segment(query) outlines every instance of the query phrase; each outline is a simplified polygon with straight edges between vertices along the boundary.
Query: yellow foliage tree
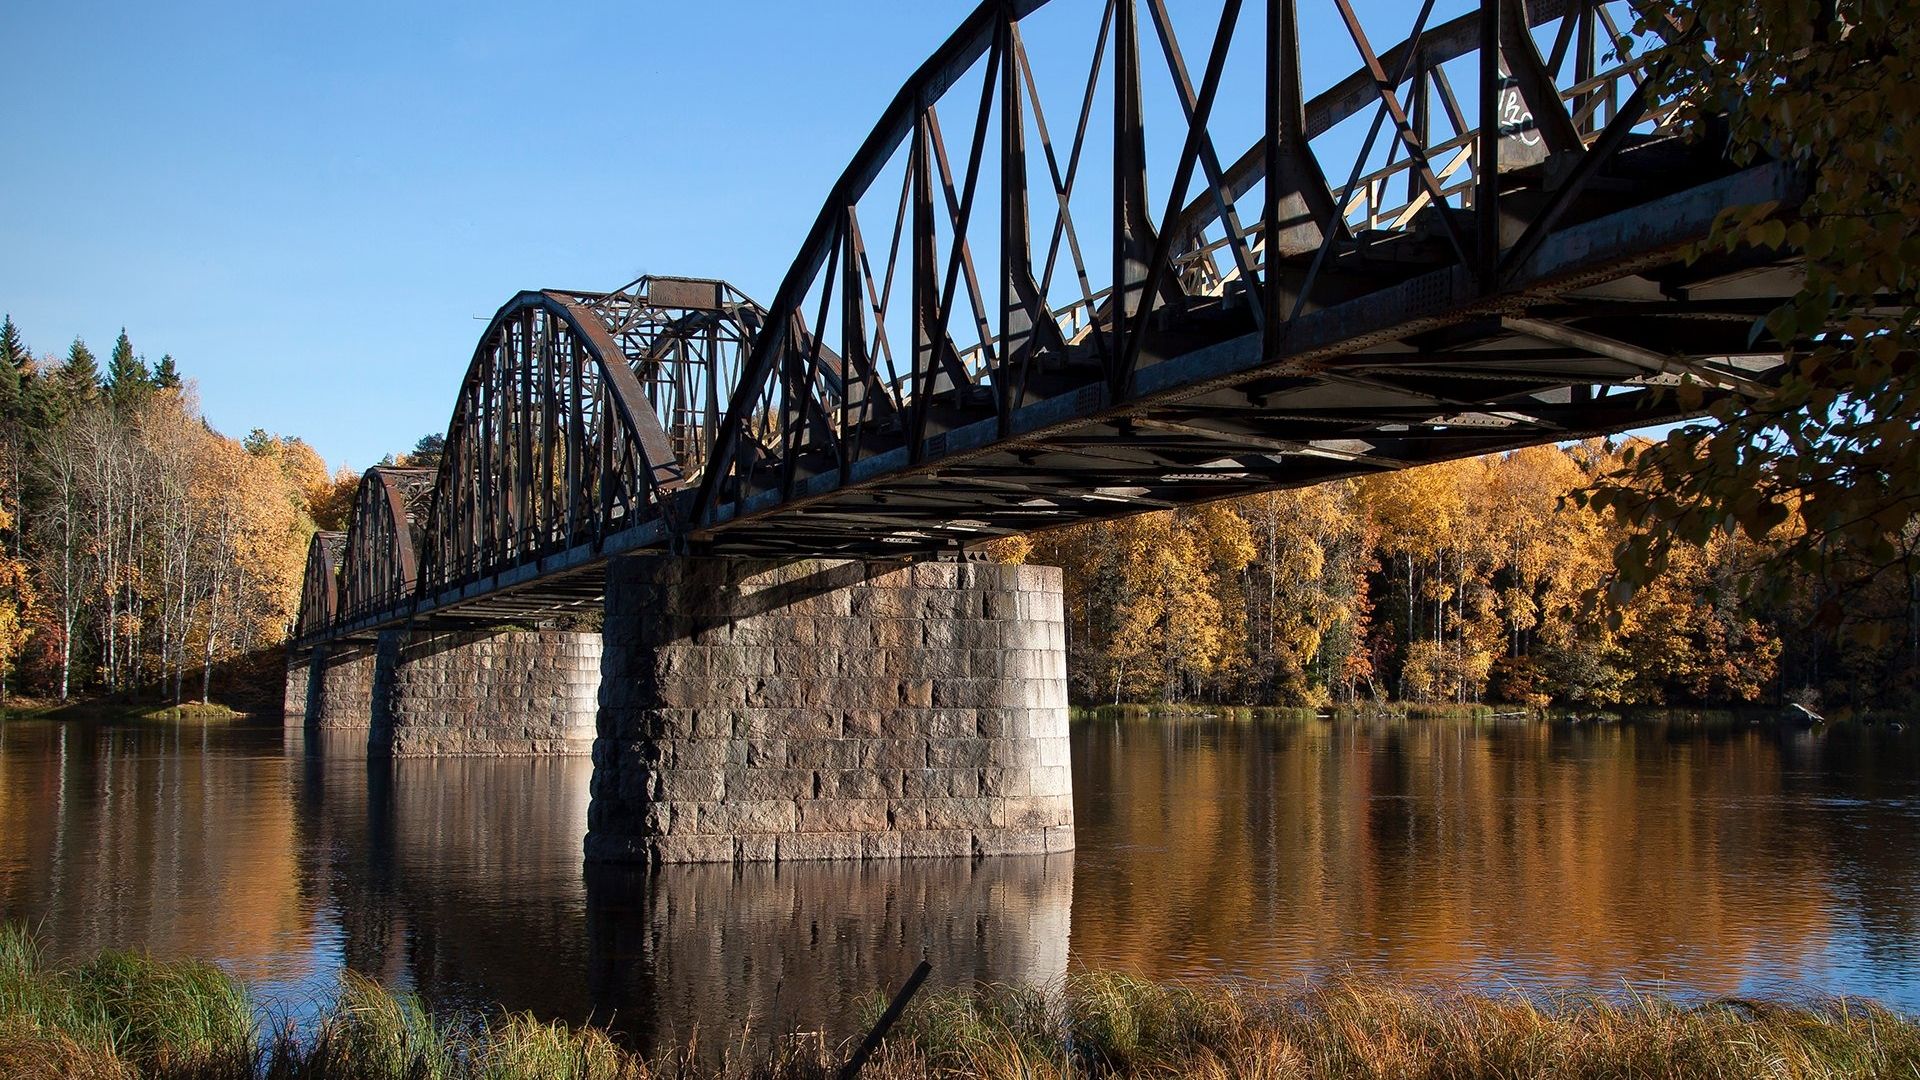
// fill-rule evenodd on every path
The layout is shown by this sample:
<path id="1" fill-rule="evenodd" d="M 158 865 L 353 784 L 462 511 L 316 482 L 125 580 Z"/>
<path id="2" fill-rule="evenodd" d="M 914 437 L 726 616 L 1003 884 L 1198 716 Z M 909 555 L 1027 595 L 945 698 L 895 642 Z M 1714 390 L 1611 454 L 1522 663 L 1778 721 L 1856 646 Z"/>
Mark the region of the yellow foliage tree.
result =
<path id="1" fill-rule="evenodd" d="M 36 601 L 30 569 L 25 560 L 0 552 L 0 702 L 5 700 L 7 684 L 32 632 Z M 0 505 L 0 534 L 11 534 L 15 523 L 12 515 Z"/>
<path id="2" fill-rule="evenodd" d="M 362 475 L 343 465 L 329 480 L 323 474 L 319 483 L 305 487 L 305 497 L 309 515 L 315 528 L 320 531 L 343 531 L 348 527 L 355 495 Z"/>

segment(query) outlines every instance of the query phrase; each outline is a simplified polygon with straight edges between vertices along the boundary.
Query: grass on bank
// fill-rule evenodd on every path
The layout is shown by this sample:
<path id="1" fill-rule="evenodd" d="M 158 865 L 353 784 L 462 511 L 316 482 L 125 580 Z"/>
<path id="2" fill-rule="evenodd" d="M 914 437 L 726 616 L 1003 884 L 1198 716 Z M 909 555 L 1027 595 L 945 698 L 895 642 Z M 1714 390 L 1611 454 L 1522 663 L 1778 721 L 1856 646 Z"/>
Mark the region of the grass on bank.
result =
<path id="1" fill-rule="evenodd" d="M 1297 990 L 1231 985 L 1165 985 L 1117 975 L 1080 975 L 1053 991 L 992 987 L 929 995 L 918 1001 L 862 1075 L 875 1080 L 922 1078 L 1202 1077 L 1207 1078 L 1629 1078 L 1655 1077 L 1920 1078 L 1920 1024 L 1872 1004 L 1840 1001 L 1802 1008 L 1737 1001 L 1690 1007 L 1646 997 L 1620 1003 L 1587 995 L 1536 999 L 1410 990 L 1349 979 Z M 109 952 L 80 965 L 52 966 L 24 930 L 0 927 L 0 1077 L 196 1080 L 549 1080 L 698 1080 L 709 1077 L 809 1080 L 834 1076 L 850 1048 L 797 1037 L 760 1054 L 717 1060 L 683 1052 L 643 1061 L 597 1029 L 542 1023 L 526 1015 L 450 1019 L 432 1014 L 419 999 L 349 976 L 335 1004 L 307 1036 L 282 1026 L 260 1031 L 246 990 L 212 966 Z"/>
<path id="2" fill-rule="evenodd" d="M 66 702 L 11 698 L 0 709 L 0 717 L 26 719 L 63 720 L 84 720 L 122 722 L 221 723 L 249 718 L 250 714 L 236 710 L 220 702 L 186 702 L 176 706 L 162 703 L 133 703 L 86 699 Z"/>

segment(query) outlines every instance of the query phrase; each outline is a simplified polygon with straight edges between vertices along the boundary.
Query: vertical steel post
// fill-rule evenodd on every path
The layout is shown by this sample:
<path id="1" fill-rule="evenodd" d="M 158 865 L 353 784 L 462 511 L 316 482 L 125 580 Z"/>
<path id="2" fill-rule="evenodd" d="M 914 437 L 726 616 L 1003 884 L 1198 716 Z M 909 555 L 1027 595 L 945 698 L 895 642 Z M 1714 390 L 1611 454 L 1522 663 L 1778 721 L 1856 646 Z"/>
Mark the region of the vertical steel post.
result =
<path id="1" fill-rule="evenodd" d="M 517 457 L 513 487 L 515 544 L 511 545 L 516 554 L 524 554 L 533 534 L 529 519 L 535 515 L 534 507 L 536 495 L 533 479 L 532 419 L 533 415 L 533 371 L 537 355 L 534 311 L 529 310 L 524 316 L 522 363 L 519 374 L 519 390 L 513 409 L 515 420 Z M 541 320 L 543 326 L 552 323 L 549 315 Z"/>
<path id="2" fill-rule="evenodd" d="M 935 386 L 940 345 L 946 329 L 939 321 L 940 304 L 937 289 L 938 258 L 933 213 L 930 138 L 927 109 L 924 102 L 918 106 L 912 136 L 914 140 L 908 164 L 913 178 L 911 297 L 914 334 L 914 352 L 911 376 L 912 399 L 908 438 L 909 461 L 917 463 L 923 458 L 929 401 Z"/>
<path id="3" fill-rule="evenodd" d="M 841 260 L 845 268 L 841 277 L 841 348 L 843 360 L 840 402 L 840 436 L 837 447 L 840 482 L 844 485 L 851 481 L 851 467 L 854 462 L 852 434 L 856 426 L 873 416 L 871 381 L 865 376 L 871 365 L 866 355 L 864 304 L 858 267 L 860 255 L 855 228 L 853 207 L 849 205 L 841 225 Z M 857 410 L 854 405 L 854 386 L 857 379 L 860 390 L 860 401 Z"/>
<path id="4" fill-rule="evenodd" d="M 1137 291 L 1147 278 L 1154 240 L 1147 218 L 1145 168 L 1144 123 L 1141 98 L 1138 30 L 1134 0 L 1116 0 L 1114 10 L 1113 236 L 1112 241 L 1113 274 L 1109 296 L 1113 349 L 1108 358 L 1107 385 L 1117 398 L 1125 377 L 1122 357 L 1128 353 L 1128 322 L 1137 307 L 1151 302 Z"/>
<path id="5" fill-rule="evenodd" d="M 1498 147 L 1501 136 L 1499 119 L 1502 84 L 1499 42 L 1503 0 L 1480 0 L 1480 67 L 1479 106 L 1480 122 L 1475 202 L 1477 229 L 1478 282 L 1482 291 L 1492 291 L 1497 279 L 1499 256 Z"/>
<path id="6" fill-rule="evenodd" d="M 1266 82 L 1265 153 L 1265 178 L 1263 182 L 1262 274 L 1264 317 L 1264 356 L 1273 357 L 1278 351 L 1282 332 L 1284 296 L 1278 261 L 1281 246 L 1280 219 L 1286 172 L 1285 141 L 1296 134 L 1288 129 L 1298 114 L 1298 104 L 1295 100 L 1299 72 L 1288 67 L 1299 62 L 1295 0 L 1267 0 L 1267 19 L 1265 45 Z"/>
<path id="7" fill-rule="evenodd" d="M 1001 158 L 1000 199 L 999 347 L 997 351 L 997 370 L 991 371 L 998 431 L 1003 438 L 1009 432 L 1015 379 L 1014 360 L 1016 354 L 1031 358 L 1032 344 L 1030 318 L 1016 318 L 1015 309 L 1019 298 L 1015 285 L 1015 275 L 1030 272 L 1028 245 L 1027 164 L 1019 69 L 1023 59 L 1012 45 L 1012 13 L 1003 10 L 996 31 L 996 46 L 1003 59 L 1000 90 Z M 1028 338 L 1023 347 L 1015 345 L 1016 332 Z"/>

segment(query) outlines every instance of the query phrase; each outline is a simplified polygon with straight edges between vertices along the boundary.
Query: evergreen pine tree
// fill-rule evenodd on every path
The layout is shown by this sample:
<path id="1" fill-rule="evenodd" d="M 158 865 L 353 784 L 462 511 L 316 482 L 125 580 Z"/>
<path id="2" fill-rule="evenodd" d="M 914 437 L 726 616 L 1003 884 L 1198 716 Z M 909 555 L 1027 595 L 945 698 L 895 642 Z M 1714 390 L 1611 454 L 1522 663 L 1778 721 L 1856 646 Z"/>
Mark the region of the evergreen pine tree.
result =
<path id="1" fill-rule="evenodd" d="M 105 383 L 115 404 L 124 405 L 137 399 L 153 386 L 152 377 L 143 358 L 134 354 L 128 335 L 123 327 L 114 345 L 106 372 Z"/>
<path id="2" fill-rule="evenodd" d="M 79 409 L 97 403 L 102 387 L 99 368 L 95 356 L 82 340 L 76 337 L 70 348 L 66 361 L 57 373 L 58 391 L 63 409 Z"/>
<path id="3" fill-rule="evenodd" d="M 445 445 L 445 436 L 439 433 L 430 433 L 420 438 L 411 453 L 407 455 L 408 466 L 424 468 L 437 468 L 444 453 Z"/>
<path id="4" fill-rule="evenodd" d="M 152 383 L 156 388 L 164 390 L 177 389 L 182 385 L 181 379 L 174 361 L 170 354 L 165 354 L 154 368 L 152 375 Z"/>
<path id="5" fill-rule="evenodd" d="M 28 351 L 9 315 L 0 322 L 0 413 L 10 419 L 17 416 L 21 395 L 21 381 L 29 358 Z"/>
<path id="6" fill-rule="evenodd" d="M 4 361 L 15 370 L 16 376 L 24 372 L 31 359 L 30 351 L 22 339 L 17 327 L 8 314 L 0 324 L 0 361 Z"/>

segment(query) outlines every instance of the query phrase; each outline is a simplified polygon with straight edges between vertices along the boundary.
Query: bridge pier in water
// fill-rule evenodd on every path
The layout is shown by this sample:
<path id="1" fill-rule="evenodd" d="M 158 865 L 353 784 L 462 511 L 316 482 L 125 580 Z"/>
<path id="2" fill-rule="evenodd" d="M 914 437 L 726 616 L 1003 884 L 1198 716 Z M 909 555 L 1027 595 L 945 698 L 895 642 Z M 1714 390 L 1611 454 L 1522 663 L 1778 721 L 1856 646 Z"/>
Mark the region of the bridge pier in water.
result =
<path id="1" fill-rule="evenodd" d="M 586 853 L 593 862 L 705 862 L 963 856 L 1065 851 L 1073 847 L 1061 576 L 1056 568 L 970 562 L 872 563 L 820 560 L 781 563 L 735 558 L 628 556 L 608 564 L 600 707 Z"/>
<path id="2" fill-rule="evenodd" d="M 314 647 L 307 669 L 305 706 L 303 719 L 306 726 L 321 731 L 367 730 L 371 723 L 370 705 L 375 679 L 376 655 L 371 643 L 339 640 Z M 289 689 L 295 679 L 289 667 Z"/>
<path id="3" fill-rule="evenodd" d="M 310 651 L 304 654 L 296 650 L 289 650 L 283 692 L 283 727 L 304 726 L 307 713 L 312 662 L 312 655 Z"/>
<path id="4" fill-rule="evenodd" d="M 598 633 L 551 630 L 527 631 L 406 631 L 384 631 L 379 638 L 375 679 L 370 692 L 370 751 L 399 757 L 587 755 L 592 747 L 601 668 L 601 637 Z"/>

